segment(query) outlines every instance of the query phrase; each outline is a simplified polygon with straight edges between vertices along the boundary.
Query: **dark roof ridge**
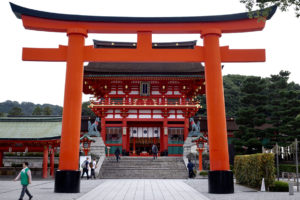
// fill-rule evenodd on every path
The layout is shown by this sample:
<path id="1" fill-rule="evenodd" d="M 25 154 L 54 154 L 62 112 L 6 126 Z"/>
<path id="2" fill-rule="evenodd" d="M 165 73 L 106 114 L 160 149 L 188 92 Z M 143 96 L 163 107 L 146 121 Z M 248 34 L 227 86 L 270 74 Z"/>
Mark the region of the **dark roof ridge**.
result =
<path id="1" fill-rule="evenodd" d="M 84 15 L 64 14 L 47 12 L 26 8 L 15 4 L 10 2 L 11 8 L 17 18 L 21 19 L 22 14 L 23 15 L 42 18 L 49 19 L 57 20 L 74 21 L 105 22 L 109 22 L 136 23 L 174 23 L 197 22 L 217 22 L 237 20 L 249 19 L 249 14 L 248 12 L 233 14 L 222 15 L 202 16 L 178 17 L 127 17 L 105 16 L 92 16 Z M 266 9 L 270 9 L 269 16 L 268 14 L 267 19 L 271 18 L 275 12 L 278 6 L 273 6 L 262 10 L 253 11 L 254 14 L 258 13 L 262 14 Z"/>

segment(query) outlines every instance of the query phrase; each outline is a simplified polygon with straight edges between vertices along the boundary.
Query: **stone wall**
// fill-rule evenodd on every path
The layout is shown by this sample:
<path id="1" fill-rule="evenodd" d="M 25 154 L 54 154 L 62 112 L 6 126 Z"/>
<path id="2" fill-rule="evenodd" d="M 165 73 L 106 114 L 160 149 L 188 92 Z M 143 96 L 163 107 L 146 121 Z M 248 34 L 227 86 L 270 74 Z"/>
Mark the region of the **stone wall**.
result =
<path id="1" fill-rule="evenodd" d="M 29 163 L 29 167 L 32 168 L 42 168 L 43 162 L 43 157 L 34 157 L 16 156 L 4 156 L 3 161 L 3 166 L 6 167 L 10 167 L 15 164 L 20 165 L 25 161 Z M 57 157 L 54 158 L 54 163 L 57 164 L 58 164 L 59 160 L 59 158 Z M 50 157 L 48 157 L 48 166 L 50 163 Z"/>

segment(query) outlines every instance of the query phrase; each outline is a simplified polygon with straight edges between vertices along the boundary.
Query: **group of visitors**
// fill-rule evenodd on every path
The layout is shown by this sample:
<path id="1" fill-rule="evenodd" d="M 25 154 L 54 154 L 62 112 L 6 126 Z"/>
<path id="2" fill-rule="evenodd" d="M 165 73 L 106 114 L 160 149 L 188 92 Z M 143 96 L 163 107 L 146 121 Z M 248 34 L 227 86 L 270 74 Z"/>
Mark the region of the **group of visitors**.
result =
<path id="1" fill-rule="evenodd" d="M 89 157 L 87 157 L 85 161 L 81 164 L 81 166 L 83 170 L 81 177 L 82 179 L 85 173 L 87 175 L 87 179 L 89 179 L 90 178 L 89 176 L 89 172 L 88 174 L 89 169 L 91 169 L 91 180 L 94 176 L 94 179 L 96 179 L 95 172 L 96 165 L 96 161 L 95 157 L 92 161 L 89 161 Z"/>

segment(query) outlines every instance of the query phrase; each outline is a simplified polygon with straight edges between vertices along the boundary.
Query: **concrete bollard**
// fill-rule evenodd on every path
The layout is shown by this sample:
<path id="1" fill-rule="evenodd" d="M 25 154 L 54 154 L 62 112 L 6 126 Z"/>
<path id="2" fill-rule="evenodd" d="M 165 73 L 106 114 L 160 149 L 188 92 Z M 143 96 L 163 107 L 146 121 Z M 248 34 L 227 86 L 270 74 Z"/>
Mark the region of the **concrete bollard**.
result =
<path id="1" fill-rule="evenodd" d="M 294 183 L 290 182 L 289 183 L 289 195 L 294 195 Z"/>

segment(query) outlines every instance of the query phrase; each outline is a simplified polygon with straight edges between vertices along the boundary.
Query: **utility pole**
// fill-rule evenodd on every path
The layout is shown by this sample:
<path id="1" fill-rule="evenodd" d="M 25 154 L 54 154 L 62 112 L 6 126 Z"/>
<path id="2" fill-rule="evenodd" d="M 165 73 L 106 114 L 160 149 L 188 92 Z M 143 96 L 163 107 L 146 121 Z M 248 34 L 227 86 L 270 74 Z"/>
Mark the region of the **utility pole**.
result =
<path id="1" fill-rule="evenodd" d="M 278 143 L 276 143 L 276 159 L 277 173 L 277 179 L 279 182 L 279 158 L 278 153 L 279 155 L 278 147 Z"/>
<path id="2" fill-rule="evenodd" d="M 296 137 L 295 139 L 295 143 L 296 149 L 295 147 L 296 153 L 296 158 L 295 156 L 296 160 L 296 172 L 297 186 L 297 192 L 299 192 L 299 187 L 298 172 L 298 142 Z"/>

